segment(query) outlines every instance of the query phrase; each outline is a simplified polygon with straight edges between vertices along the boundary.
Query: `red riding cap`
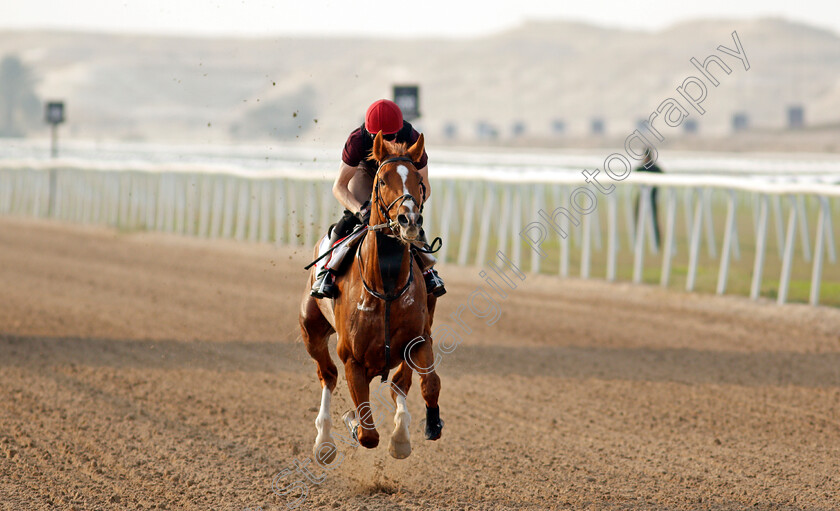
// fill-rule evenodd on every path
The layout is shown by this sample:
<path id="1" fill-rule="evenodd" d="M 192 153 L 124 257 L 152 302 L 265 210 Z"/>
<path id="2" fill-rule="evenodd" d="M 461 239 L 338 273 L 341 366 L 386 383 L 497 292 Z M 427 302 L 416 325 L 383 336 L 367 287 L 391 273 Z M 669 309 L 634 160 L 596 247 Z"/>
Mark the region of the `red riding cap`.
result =
<path id="1" fill-rule="evenodd" d="M 366 113 L 365 120 L 365 129 L 370 133 L 375 134 L 381 131 L 385 134 L 392 134 L 398 132 L 403 126 L 403 118 L 402 113 L 398 105 L 392 101 L 384 99 L 380 99 L 371 104 Z"/>

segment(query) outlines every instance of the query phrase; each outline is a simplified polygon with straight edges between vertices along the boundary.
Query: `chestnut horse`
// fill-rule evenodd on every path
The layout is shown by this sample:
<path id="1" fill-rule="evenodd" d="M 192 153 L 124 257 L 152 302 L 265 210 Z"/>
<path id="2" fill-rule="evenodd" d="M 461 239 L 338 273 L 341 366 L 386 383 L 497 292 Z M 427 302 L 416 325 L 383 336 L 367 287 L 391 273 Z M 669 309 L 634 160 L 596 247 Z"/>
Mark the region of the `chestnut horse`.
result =
<path id="1" fill-rule="evenodd" d="M 339 294 L 334 300 L 310 297 L 310 289 L 316 275 L 313 268 L 304 293 L 299 320 L 306 349 L 317 365 L 317 374 L 322 386 L 321 407 L 315 422 L 317 435 L 313 451 L 316 460 L 323 464 L 332 463 L 336 450 L 331 433 L 330 402 L 337 383 L 337 369 L 327 348 L 331 333 L 337 333 L 337 353 L 344 365 L 346 378 L 355 408 L 345 419 L 354 438 L 367 449 L 376 447 L 379 441 L 369 397 L 371 380 L 379 375 L 385 380 L 390 369 L 399 366 L 391 381 L 391 394 L 396 410 L 389 451 L 398 460 L 411 454 L 409 431 L 410 419 L 405 398 L 411 385 L 412 367 L 420 373 L 422 395 L 427 408 L 426 439 L 438 440 L 443 425 L 438 412 L 439 378 L 434 369 L 431 330 L 436 298 L 427 292 L 420 268 L 412 253 L 411 244 L 419 244 L 425 188 L 421 176 L 412 162 L 419 160 L 424 150 L 423 135 L 408 149 L 402 144 L 385 141 L 380 132 L 374 139 L 372 154 L 380 166 L 374 178 L 368 230 L 349 263 L 345 261 L 343 273 L 336 278 Z"/>

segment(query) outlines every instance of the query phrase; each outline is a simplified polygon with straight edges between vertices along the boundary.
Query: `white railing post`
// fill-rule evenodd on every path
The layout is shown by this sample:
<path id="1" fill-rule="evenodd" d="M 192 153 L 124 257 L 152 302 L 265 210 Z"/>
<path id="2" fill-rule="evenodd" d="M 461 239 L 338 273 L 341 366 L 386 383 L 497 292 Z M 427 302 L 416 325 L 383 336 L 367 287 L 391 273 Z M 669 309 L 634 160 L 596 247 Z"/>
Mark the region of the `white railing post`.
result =
<path id="1" fill-rule="evenodd" d="M 174 203 L 173 207 L 174 213 L 174 231 L 181 235 L 185 234 L 187 212 L 192 202 L 188 197 L 190 187 L 186 175 L 177 175 L 175 183 L 173 183 L 172 192 L 174 196 Z"/>
<path id="2" fill-rule="evenodd" d="M 523 189 L 522 185 L 516 185 L 514 198 L 511 236 L 512 248 L 512 260 L 514 265 L 518 267 L 522 267 L 521 256 L 521 239 L 518 235 L 517 229 L 521 228 L 522 222 L 523 194 Z"/>
<path id="3" fill-rule="evenodd" d="M 590 275 L 591 262 L 592 228 L 592 223 L 591 216 L 594 212 L 583 216 L 582 223 L 581 252 L 580 275 L 582 279 L 588 279 Z"/>
<path id="4" fill-rule="evenodd" d="M 737 217 L 738 219 L 737 209 L 737 205 L 740 203 L 738 199 L 738 195 L 736 192 L 735 198 L 736 206 L 735 221 L 733 224 L 732 255 L 736 261 L 740 261 L 741 254 L 740 249 L 740 238 Z M 735 193 L 734 191 L 731 193 Z"/>
<path id="5" fill-rule="evenodd" d="M 763 269 L 765 257 L 767 236 L 768 204 L 768 197 L 762 194 L 760 197 L 758 221 L 756 232 L 756 244 L 755 255 L 751 286 L 750 298 L 753 300 L 758 300 L 760 293 Z"/>
<path id="6" fill-rule="evenodd" d="M 703 206 L 704 222 L 706 226 L 707 244 L 708 253 L 711 258 L 716 258 L 716 238 L 715 234 L 712 213 L 711 202 L 712 188 L 704 188 L 702 191 L 702 195 L 699 199 L 703 202 Z"/>
<path id="7" fill-rule="evenodd" d="M 570 223 L 564 215 L 561 220 L 560 228 L 566 235 L 565 237 L 558 235 L 560 247 L 559 274 L 563 277 L 568 277 L 569 273 L 569 237 L 571 233 L 569 226 Z M 552 190 L 553 199 L 555 208 L 562 206 L 562 197 L 565 191 L 564 187 L 559 186 L 555 186 Z"/>
<path id="8" fill-rule="evenodd" d="M 320 192 L 319 197 L 321 207 L 319 215 L 319 228 L 316 234 L 316 240 L 320 240 L 327 232 L 331 223 L 333 222 L 331 211 L 333 205 L 336 201 L 332 193 L 332 183 L 325 182 L 319 185 Z"/>
<path id="9" fill-rule="evenodd" d="M 208 233 L 209 238 L 214 239 L 218 237 L 222 231 L 224 217 L 226 188 L 225 184 L 226 180 L 220 176 L 213 176 L 213 191 L 210 224 L 210 229 Z"/>
<path id="10" fill-rule="evenodd" d="M 795 197 L 790 196 L 791 205 L 788 222 L 787 233 L 785 241 L 784 251 L 777 302 L 780 306 L 786 302 L 788 293 L 792 264 L 793 263 L 798 209 L 795 202 Z"/>
<path id="11" fill-rule="evenodd" d="M 532 190 L 532 195 L 530 215 L 531 220 L 539 218 L 538 213 L 541 208 L 542 208 L 544 192 L 539 184 L 534 184 L 531 186 Z M 542 258 L 536 250 L 531 250 L 531 262 L 530 271 L 533 273 L 539 273 Z"/>
<path id="12" fill-rule="evenodd" d="M 820 196 L 818 199 L 820 203 L 819 214 L 817 222 L 816 238 L 815 242 L 811 284 L 810 290 L 809 303 L 812 305 L 818 305 L 820 296 L 821 279 L 822 275 L 825 236 L 827 219 L 829 215 L 829 207 L 827 198 Z"/>
<path id="13" fill-rule="evenodd" d="M 636 216 L 637 212 L 634 209 L 633 193 L 634 187 L 629 185 L 623 187 L 625 219 L 626 221 L 626 229 L 628 245 L 628 250 L 634 252 L 636 244 Z"/>
<path id="14" fill-rule="evenodd" d="M 476 257 L 475 262 L 476 267 L 484 264 L 489 242 L 489 235 L 491 223 L 491 218 L 497 225 L 498 219 L 494 213 L 496 190 L 495 185 L 491 182 L 486 182 L 485 196 L 482 213 Z"/>
<path id="15" fill-rule="evenodd" d="M 684 200 L 683 204 L 684 208 L 685 230 L 686 236 L 689 240 L 692 232 L 692 227 L 694 224 L 693 211 L 694 209 L 695 189 L 686 187 L 684 190 Z"/>
<path id="16" fill-rule="evenodd" d="M 303 230 L 303 243 L 305 247 L 313 247 L 315 242 L 314 228 L 315 216 L 315 195 L 315 184 L 307 181 L 303 185 L 306 191 L 305 197 L 303 223 L 304 221 Z"/>
<path id="17" fill-rule="evenodd" d="M 799 226 L 803 258 L 805 262 L 811 262 L 810 245 L 810 237 L 809 228 L 805 204 L 802 195 L 798 194 L 795 196 L 794 205 L 798 210 Z"/>
<path id="18" fill-rule="evenodd" d="M 443 243 L 438 257 L 441 262 L 447 262 L 449 250 L 448 249 L 452 242 L 450 235 L 453 217 L 454 217 L 456 193 L 456 183 L 451 180 L 446 183 L 444 190 L 444 206 L 441 215 L 441 236 Z"/>
<path id="19" fill-rule="evenodd" d="M 666 229 L 663 247 L 664 247 L 661 272 L 660 285 L 667 288 L 669 284 L 671 270 L 674 254 L 675 242 L 674 238 L 676 221 L 677 202 L 678 198 L 676 189 L 669 187 L 668 192 L 666 222 Z"/>
<path id="20" fill-rule="evenodd" d="M 248 181 L 238 177 L 237 176 L 236 181 L 238 191 L 235 210 L 236 210 L 236 218 L 234 236 L 237 241 L 245 240 L 250 198 L 250 191 Z"/>
<path id="21" fill-rule="evenodd" d="M 643 271 L 645 227 L 647 223 L 648 210 L 650 205 L 650 187 L 647 185 L 642 185 L 639 189 L 639 206 L 636 215 L 636 220 L 634 256 L 633 283 L 641 283 L 643 279 Z"/>
<path id="22" fill-rule="evenodd" d="M 617 195 L 614 190 L 611 194 L 607 195 L 607 228 L 608 232 L 607 249 L 607 262 L 606 277 L 608 281 L 615 281 L 617 270 L 617 257 L 619 241 L 617 231 Z"/>
<path id="23" fill-rule="evenodd" d="M 256 242 L 259 238 L 259 229 L 260 211 L 261 195 L 258 181 L 255 179 L 248 179 L 247 183 L 249 191 L 248 196 L 249 213 L 248 216 L 248 240 L 251 242 Z"/>
<path id="24" fill-rule="evenodd" d="M 697 190 L 695 200 L 695 210 L 693 216 L 693 224 L 691 232 L 691 236 L 688 273 L 687 277 L 686 286 L 686 291 L 693 291 L 695 286 L 702 235 L 702 226 L 704 202 L 702 195 L 702 190 Z"/>
<path id="25" fill-rule="evenodd" d="M 223 208 L 224 212 L 222 229 L 220 237 L 223 239 L 229 239 L 232 237 L 234 230 L 233 231 L 235 213 L 236 193 L 236 181 L 234 177 L 230 176 L 225 179 L 225 191 L 223 203 L 224 204 Z"/>
<path id="26" fill-rule="evenodd" d="M 211 177 L 207 175 L 203 175 L 199 178 L 198 217 L 198 225 L 196 235 L 199 237 L 207 237 L 208 233 L 210 221 L 210 209 L 212 197 L 212 184 Z"/>
<path id="27" fill-rule="evenodd" d="M 825 234 L 829 260 L 833 265 L 837 260 L 835 242 L 834 238 L 832 214 L 831 213 L 832 210 L 830 201 L 826 200 L 826 208 L 827 214 L 825 218 Z"/>
<path id="28" fill-rule="evenodd" d="M 272 183 L 267 180 L 260 180 L 258 184 L 260 201 L 260 211 L 259 220 L 260 228 L 259 241 L 262 243 L 266 243 L 270 241 L 271 211 L 271 199 Z"/>
<path id="29" fill-rule="evenodd" d="M 497 250 L 507 255 L 507 239 L 509 227 L 511 221 L 510 216 L 512 214 L 511 209 L 512 198 L 511 197 L 511 189 L 509 186 L 505 186 L 503 190 L 501 214 L 499 228 L 498 241 Z"/>
<path id="30" fill-rule="evenodd" d="M 735 192 L 730 190 L 728 196 L 728 201 L 726 223 L 720 265 L 716 292 L 719 296 L 725 293 L 730 263 L 730 257 L 732 253 L 733 241 L 735 234 L 736 200 Z"/>
<path id="31" fill-rule="evenodd" d="M 782 210 L 780 197 L 778 195 L 774 195 L 770 198 L 773 210 L 774 223 L 776 234 L 776 244 L 780 260 L 783 256 L 784 236 L 784 228 L 782 218 Z"/>
<path id="32" fill-rule="evenodd" d="M 200 180 L 199 175 L 193 174 L 187 174 L 185 181 L 186 192 L 185 205 L 186 209 L 184 221 L 185 223 L 185 232 L 188 236 L 197 234 L 197 219 L 198 207 L 200 199 Z"/>
<path id="33" fill-rule="evenodd" d="M 472 232 L 474 212 L 476 200 L 478 183 L 474 182 L 466 183 L 467 191 L 464 213 L 462 219 L 462 223 L 463 227 L 461 233 L 459 248 L 457 259 L 457 264 L 462 266 L 466 265 L 472 238 Z"/>
<path id="34" fill-rule="evenodd" d="M 300 192 L 300 183 L 295 179 L 289 179 L 287 182 L 286 192 L 288 201 L 287 211 L 288 233 L 288 245 L 293 246 L 299 245 L 299 235 L 300 223 L 298 219 L 300 215 L 298 200 L 298 196 Z"/>
<path id="35" fill-rule="evenodd" d="M 595 211 L 586 216 L 594 215 L 592 228 L 594 232 L 592 232 L 595 250 L 600 253 L 603 249 L 602 232 L 600 221 L 600 210 L 596 205 Z"/>
<path id="36" fill-rule="evenodd" d="M 286 193 L 286 185 L 287 181 L 284 179 L 278 179 L 274 181 L 274 199 L 273 203 L 274 211 L 274 240 L 277 245 L 282 245 L 286 239 L 284 236 L 284 227 L 286 224 L 288 212 Z"/>

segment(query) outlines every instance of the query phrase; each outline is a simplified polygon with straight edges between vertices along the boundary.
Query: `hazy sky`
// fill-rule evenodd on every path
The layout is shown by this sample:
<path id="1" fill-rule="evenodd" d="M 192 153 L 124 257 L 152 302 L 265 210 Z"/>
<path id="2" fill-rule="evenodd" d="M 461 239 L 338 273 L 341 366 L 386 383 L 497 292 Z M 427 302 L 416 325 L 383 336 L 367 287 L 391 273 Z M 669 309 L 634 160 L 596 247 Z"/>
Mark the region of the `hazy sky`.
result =
<path id="1" fill-rule="evenodd" d="M 696 2 L 614 0 L 609 2 L 556 0 L 550 1 L 528 0 L 484 1 L 420 0 L 413 1 L 325 0 L 141 0 L 0 0 L 0 28 L 45 28 L 196 35 L 336 35 L 361 34 L 378 37 L 408 36 L 436 36 L 463 37 L 489 33 L 516 25 L 527 19 L 562 19 L 583 21 L 605 25 L 654 30 L 682 20 L 697 18 L 742 18 L 778 16 L 827 28 L 840 33 L 840 2 L 828 0 L 703 0 Z"/>

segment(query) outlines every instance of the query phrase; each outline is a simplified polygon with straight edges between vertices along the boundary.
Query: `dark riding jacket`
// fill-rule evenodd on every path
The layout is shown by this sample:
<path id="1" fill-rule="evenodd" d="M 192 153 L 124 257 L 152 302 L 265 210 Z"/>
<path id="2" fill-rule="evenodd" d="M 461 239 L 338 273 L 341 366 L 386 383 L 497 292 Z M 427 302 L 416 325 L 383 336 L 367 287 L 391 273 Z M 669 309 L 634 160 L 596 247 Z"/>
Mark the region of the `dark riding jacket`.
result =
<path id="1" fill-rule="evenodd" d="M 373 147 L 373 136 L 366 130 L 364 124 L 349 134 L 342 153 L 342 161 L 346 164 L 352 167 L 360 166 L 372 177 L 374 177 L 379 165 L 372 158 L 371 152 Z M 396 143 L 406 143 L 409 147 L 416 142 L 420 134 L 414 129 L 410 123 L 404 121 L 403 126 L 396 135 Z M 418 162 L 414 162 L 414 166 L 418 169 L 421 169 L 427 165 L 428 158 L 425 149 L 423 154 Z"/>

